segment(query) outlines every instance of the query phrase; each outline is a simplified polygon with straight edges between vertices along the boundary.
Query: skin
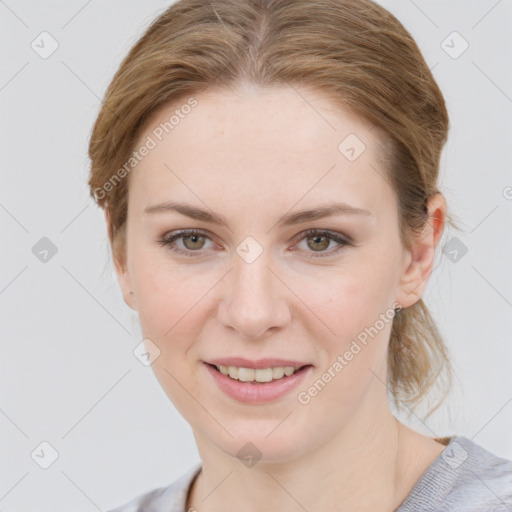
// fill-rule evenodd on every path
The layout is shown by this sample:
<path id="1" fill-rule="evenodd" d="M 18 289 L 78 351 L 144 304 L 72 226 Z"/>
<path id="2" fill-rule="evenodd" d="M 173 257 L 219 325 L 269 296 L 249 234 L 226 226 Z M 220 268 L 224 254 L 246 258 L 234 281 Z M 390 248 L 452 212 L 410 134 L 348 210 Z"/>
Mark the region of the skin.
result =
<path id="1" fill-rule="evenodd" d="M 398 507 L 426 468 L 444 450 L 442 444 L 399 423 L 389 410 L 386 385 L 387 350 L 391 321 L 305 406 L 296 397 L 322 376 L 364 328 L 370 326 L 397 301 L 405 309 L 422 297 L 433 265 L 435 250 L 444 228 L 446 204 L 442 195 L 433 196 L 428 204 L 431 220 L 409 251 L 400 244 L 396 195 L 384 177 L 386 172 L 377 151 L 380 140 L 376 129 L 314 90 L 283 87 L 268 89 L 244 86 L 235 91 L 210 90 L 194 96 L 199 104 L 130 173 L 126 257 L 115 259 L 115 268 L 126 304 L 138 312 L 143 334 L 159 347 L 160 355 L 151 365 L 164 391 L 193 429 L 203 467 L 186 501 L 198 511 L 263 510 L 307 511 L 390 511 Z M 312 364 L 314 368 L 300 387 L 272 403 L 253 405 L 238 402 L 221 393 L 203 364 L 205 360 L 224 356 L 293 358 Z M 339 215 L 286 227 L 275 226 L 279 216 L 341 201 L 371 211 L 371 215 Z M 144 214 L 146 206 L 173 200 L 183 202 L 221 214 L 229 221 L 229 228 L 171 213 Z M 196 240 L 177 239 L 174 246 L 195 253 L 190 257 L 177 254 L 157 241 L 169 232 L 189 228 L 203 230 L 209 238 Z M 312 227 L 350 236 L 354 242 L 333 253 L 338 244 L 299 235 Z M 340 142 L 352 132 L 365 142 L 366 150 L 352 163 L 337 149 Z M 250 264 L 235 252 L 246 236 L 253 236 L 264 252 Z M 263 455 L 251 469 L 242 463 L 235 455 L 250 440 Z M 174 104 L 158 111 L 139 138 L 138 147 L 158 124 L 168 119 L 179 105 Z"/>

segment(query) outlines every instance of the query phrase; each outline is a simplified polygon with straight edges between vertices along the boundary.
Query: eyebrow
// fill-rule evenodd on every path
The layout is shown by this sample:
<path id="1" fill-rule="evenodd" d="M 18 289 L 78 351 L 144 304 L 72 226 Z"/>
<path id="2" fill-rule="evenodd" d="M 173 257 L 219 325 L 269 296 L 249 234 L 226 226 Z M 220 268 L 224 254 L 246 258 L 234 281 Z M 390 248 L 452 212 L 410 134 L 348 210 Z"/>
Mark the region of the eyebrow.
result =
<path id="1" fill-rule="evenodd" d="M 282 216 L 278 219 L 275 225 L 282 226 L 290 226 L 331 216 L 338 215 L 355 215 L 374 216 L 369 210 L 355 207 L 345 203 L 334 203 L 312 209 L 294 213 L 289 213 Z M 194 219 L 213 224 L 226 226 L 229 230 L 229 223 L 224 217 L 211 211 L 199 208 L 185 203 L 175 202 L 166 202 L 161 204 L 149 205 L 145 208 L 144 213 L 148 214 L 167 213 L 177 213 Z"/>

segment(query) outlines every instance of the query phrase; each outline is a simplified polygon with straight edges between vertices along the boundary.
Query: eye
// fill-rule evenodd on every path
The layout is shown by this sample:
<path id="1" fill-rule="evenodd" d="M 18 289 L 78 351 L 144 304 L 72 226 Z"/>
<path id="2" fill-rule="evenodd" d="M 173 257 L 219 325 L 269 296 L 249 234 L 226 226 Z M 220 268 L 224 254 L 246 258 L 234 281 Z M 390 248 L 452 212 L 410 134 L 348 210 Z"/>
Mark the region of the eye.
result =
<path id="1" fill-rule="evenodd" d="M 175 253 L 193 257 L 199 255 L 204 247 L 207 240 L 211 240 L 207 234 L 201 231 L 194 229 L 187 229 L 169 234 L 156 241 Z M 306 241 L 307 246 L 312 251 L 304 250 L 314 253 L 312 257 L 322 257 L 329 256 L 341 250 L 345 246 L 350 245 L 350 241 L 337 233 L 324 230 L 312 229 L 301 234 L 299 242 Z M 326 252 L 331 242 L 335 242 L 338 246 Z M 177 246 L 176 242 L 181 239 L 184 249 Z"/>
<path id="2" fill-rule="evenodd" d="M 199 252 L 204 246 L 205 240 L 211 239 L 205 234 L 198 230 L 190 229 L 188 230 L 182 230 L 165 236 L 158 241 L 162 246 L 166 246 L 173 252 L 189 256 L 196 256 L 192 253 Z M 182 239 L 185 250 L 176 246 L 176 240 L 180 239 Z"/>
<path id="3" fill-rule="evenodd" d="M 330 256 L 340 251 L 345 246 L 350 245 L 348 238 L 346 239 L 337 233 L 324 230 L 312 229 L 302 234 L 302 236 L 299 241 L 306 241 L 306 246 L 312 250 L 310 252 L 317 253 L 312 257 L 323 257 Z M 328 251 L 324 250 L 328 248 L 332 241 L 339 245 Z"/>

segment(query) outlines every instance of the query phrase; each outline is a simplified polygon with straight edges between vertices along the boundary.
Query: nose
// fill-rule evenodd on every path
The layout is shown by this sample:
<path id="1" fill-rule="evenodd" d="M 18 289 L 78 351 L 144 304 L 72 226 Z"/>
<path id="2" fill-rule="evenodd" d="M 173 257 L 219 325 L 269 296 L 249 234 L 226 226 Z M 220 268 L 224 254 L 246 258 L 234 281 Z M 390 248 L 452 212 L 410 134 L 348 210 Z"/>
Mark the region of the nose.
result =
<path id="1" fill-rule="evenodd" d="M 278 272 L 271 269 L 265 250 L 255 261 L 249 263 L 237 256 L 234 261 L 234 267 L 224 279 L 223 296 L 218 309 L 219 320 L 227 329 L 235 330 L 240 338 L 256 340 L 264 338 L 267 334 L 283 328 L 290 322 L 291 316 L 290 291 L 277 276 Z"/>

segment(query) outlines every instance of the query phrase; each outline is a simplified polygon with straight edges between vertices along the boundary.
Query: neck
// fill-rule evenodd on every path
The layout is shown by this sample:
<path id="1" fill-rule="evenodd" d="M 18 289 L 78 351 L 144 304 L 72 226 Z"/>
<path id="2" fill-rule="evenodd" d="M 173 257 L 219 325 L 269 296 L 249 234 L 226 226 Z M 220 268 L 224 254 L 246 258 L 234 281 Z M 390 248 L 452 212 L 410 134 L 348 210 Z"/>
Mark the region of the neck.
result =
<path id="1" fill-rule="evenodd" d="M 379 410 L 368 407 L 366 411 L 359 411 L 353 421 L 322 445 L 313 450 L 286 461 L 267 461 L 263 458 L 250 468 L 246 467 L 236 458 L 220 450 L 208 440 L 196 433 L 196 439 L 202 462 L 202 468 L 189 494 L 186 510 L 193 506 L 198 512 L 207 512 L 231 509 L 252 512 L 268 509 L 271 502 L 272 509 L 287 512 L 319 510 L 356 511 L 394 511 L 406 496 L 416 480 L 442 449 L 440 444 L 433 453 L 435 441 L 416 433 L 399 423 L 389 410 L 387 406 Z M 411 462 L 411 453 L 422 456 Z M 415 436 L 423 438 L 418 443 Z"/>

